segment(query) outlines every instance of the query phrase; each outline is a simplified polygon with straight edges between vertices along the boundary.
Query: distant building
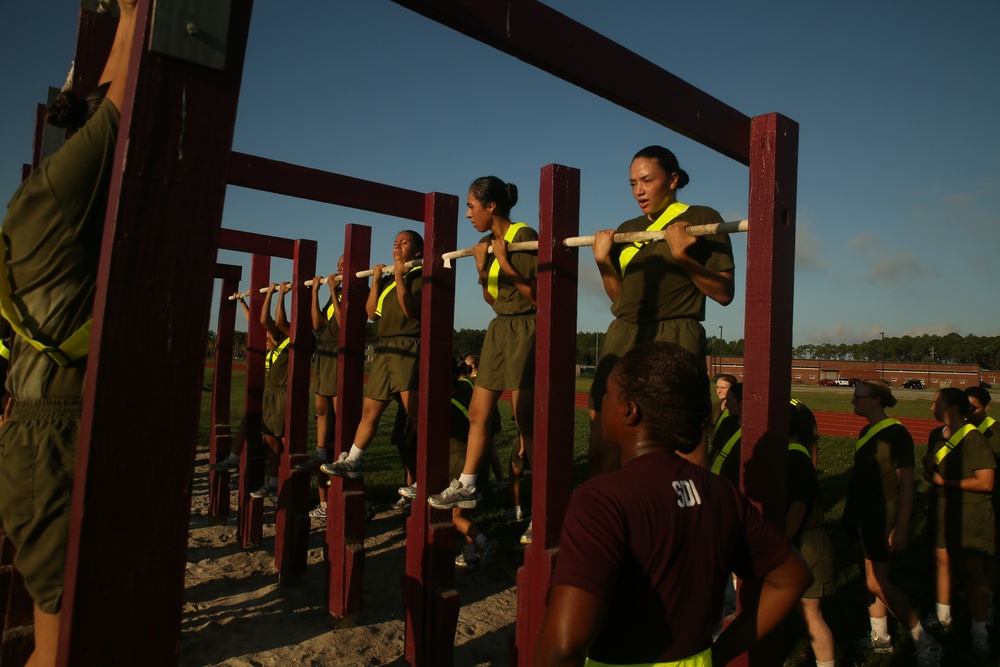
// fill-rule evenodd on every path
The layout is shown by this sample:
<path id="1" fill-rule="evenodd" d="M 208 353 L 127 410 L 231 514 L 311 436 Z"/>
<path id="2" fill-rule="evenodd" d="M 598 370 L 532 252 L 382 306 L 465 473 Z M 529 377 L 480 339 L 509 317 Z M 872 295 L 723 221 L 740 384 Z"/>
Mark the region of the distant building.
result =
<path id="1" fill-rule="evenodd" d="M 921 380 L 926 388 L 933 389 L 952 386 L 962 389 L 984 383 L 995 386 L 1000 378 L 1000 371 L 981 368 L 975 365 L 960 365 L 913 363 L 883 363 L 879 361 L 848 361 L 805 359 L 793 359 L 790 379 L 793 384 L 819 384 L 821 380 L 883 379 L 895 387 L 901 387 L 906 380 Z M 728 373 L 743 381 L 743 357 L 709 357 L 708 364 L 711 375 Z"/>

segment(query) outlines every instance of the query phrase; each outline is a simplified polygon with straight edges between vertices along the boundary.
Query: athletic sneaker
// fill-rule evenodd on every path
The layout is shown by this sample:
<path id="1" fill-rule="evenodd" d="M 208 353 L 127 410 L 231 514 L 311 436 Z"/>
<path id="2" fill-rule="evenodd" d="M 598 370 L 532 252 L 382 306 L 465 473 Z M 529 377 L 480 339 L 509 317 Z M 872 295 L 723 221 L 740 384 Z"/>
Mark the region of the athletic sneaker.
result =
<path id="1" fill-rule="evenodd" d="M 856 647 L 861 650 L 866 651 L 870 651 L 876 653 L 892 653 L 894 648 L 891 637 L 876 637 L 874 631 L 870 631 L 866 636 L 856 641 Z"/>
<path id="2" fill-rule="evenodd" d="M 991 644 L 988 634 L 980 634 L 972 633 L 971 638 L 971 651 L 977 656 L 981 658 L 988 658 L 991 653 Z"/>
<path id="3" fill-rule="evenodd" d="M 915 650 L 916 654 L 918 667 L 940 667 L 942 648 L 940 644 L 932 639 L 928 642 L 916 642 Z"/>
<path id="4" fill-rule="evenodd" d="M 429 496 L 428 503 L 432 506 L 439 509 L 449 509 L 455 507 L 471 509 L 476 507 L 480 498 L 475 488 L 469 489 L 465 488 L 459 480 L 455 479 L 450 484 L 441 494 L 433 495 Z"/>
<path id="5" fill-rule="evenodd" d="M 417 495 L 417 484 L 412 485 L 404 486 L 398 488 L 398 494 L 404 498 L 409 500 L 416 499 Z"/>
<path id="6" fill-rule="evenodd" d="M 263 486 L 256 490 L 251 492 L 249 496 L 256 498 L 262 498 L 267 499 L 273 502 L 277 502 L 277 489 L 272 488 L 265 483 Z"/>
<path id="7" fill-rule="evenodd" d="M 366 513 L 365 520 L 366 523 L 372 521 L 375 517 L 376 513 L 373 507 L 366 501 L 365 508 Z"/>
<path id="8" fill-rule="evenodd" d="M 305 461 L 296 465 L 294 469 L 311 472 L 317 472 L 326 461 L 326 457 L 321 457 L 314 454 Z"/>
<path id="9" fill-rule="evenodd" d="M 488 539 L 481 549 L 477 549 L 479 563 L 479 567 L 481 568 L 485 567 L 488 561 L 490 561 L 496 549 L 497 543 L 493 540 Z"/>
<path id="10" fill-rule="evenodd" d="M 327 508 L 324 506 L 318 506 L 309 512 L 309 516 L 313 518 L 318 518 L 325 519 L 327 516 Z"/>
<path id="11" fill-rule="evenodd" d="M 522 535 L 520 539 L 520 543 L 524 545 L 528 545 L 532 543 L 532 522 L 529 522 L 528 527 Z"/>
<path id="12" fill-rule="evenodd" d="M 361 463 L 360 459 L 355 461 L 348 460 L 348 452 L 342 452 L 337 462 L 321 464 L 320 470 L 327 474 L 353 479 L 362 478 Z"/>
<path id="13" fill-rule="evenodd" d="M 456 567 L 462 567 L 467 568 L 471 571 L 475 571 L 480 566 L 480 556 L 474 544 L 465 544 L 462 551 L 455 558 L 455 563 Z"/>
<path id="14" fill-rule="evenodd" d="M 208 465 L 209 470 L 222 473 L 237 474 L 239 469 L 239 462 L 231 462 L 228 458 L 216 463 Z"/>
<path id="15" fill-rule="evenodd" d="M 514 517 L 516 521 L 521 521 L 529 519 L 529 515 L 525 511 L 521 510 L 516 510 L 514 513 Z"/>
<path id="16" fill-rule="evenodd" d="M 402 496 L 393 504 L 393 509 L 402 511 L 410 508 L 411 502 L 410 498 Z"/>
<path id="17" fill-rule="evenodd" d="M 931 612 L 922 621 L 922 625 L 925 630 L 936 632 L 946 632 L 950 630 L 952 625 L 952 618 L 945 621 L 940 620 L 936 613 Z"/>

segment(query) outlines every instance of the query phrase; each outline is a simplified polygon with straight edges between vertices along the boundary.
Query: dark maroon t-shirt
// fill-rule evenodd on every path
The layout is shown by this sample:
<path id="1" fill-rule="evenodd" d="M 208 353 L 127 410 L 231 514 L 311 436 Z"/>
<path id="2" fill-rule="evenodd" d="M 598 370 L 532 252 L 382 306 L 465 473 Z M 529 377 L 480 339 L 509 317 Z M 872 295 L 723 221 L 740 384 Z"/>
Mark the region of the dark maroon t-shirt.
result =
<path id="1" fill-rule="evenodd" d="M 594 660 L 622 664 L 678 660 L 702 652 L 712 644 L 712 633 L 722 611 L 724 589 L 733 571 L 742 578 L 756 579 L 782 564 L 793 550 L 790 541 L 770 523 L 727 481 L 670 453 L 644 455 L 628 463 L 621 471 L 587 480 L 572 496 L 561 537 L 560 550 L 551 585 L 570 585 L 584 590 L 603 600 L 608 612 L 588 655 Z"/>

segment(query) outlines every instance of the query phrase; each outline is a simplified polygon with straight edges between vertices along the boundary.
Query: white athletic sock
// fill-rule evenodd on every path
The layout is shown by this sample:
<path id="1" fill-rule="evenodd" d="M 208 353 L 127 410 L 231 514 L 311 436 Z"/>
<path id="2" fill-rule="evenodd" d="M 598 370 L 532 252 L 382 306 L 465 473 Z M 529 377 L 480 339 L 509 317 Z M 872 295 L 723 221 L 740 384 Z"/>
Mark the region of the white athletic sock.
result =
<path id="1" fill-rule="evenodd" d="M 919 620 L 914 627 L 910 629 L 911 636 L 914 641 L 926 644 L 934 641 L 930 634 L 926 632 Z M 883 619 L 884 622 L 887 619 Z"/>
<path id="2" fill-rule="evenodd" d="M 515 514 L 520 514 L 522 511 L 522 506 L 520 505 L 516 505 L 515 504 L 514 509 Z"/>
<path id="3" fill-rule="evenodd" d="M 871 629 L 875 637 L 880 638 L 884 638 L 889 636 L 887 625 L 887 617 L 878 618 L 870 616 L 870 623 Z M 915 634 L 913 638 L 917 638 Z M 918 626 L 919 628 L 919 621 Z"/>
<path id="4" fill-rule="evenodd" d="M 316 458 L 326 459 L 327 455 L 327 451 L 325 447 L 318 447 L 315 454 Z"/>
<path id="5" fill-rule="evenodd" d="M 327 507 L 327 502 L 320 502 L 319 504 L 322 509 L 326 509 Z"/>
<path id="6" fill-rule="evenodd" d="M 950 610 L 952 605 L 946 604 L 936 603 L 936 614 L 939 621 L 944 624 L 948 624 L 952 622 L 952 618 Z"/>
<path id="7" fill-rule="evenodd" d="M 364 453 L 363 449 L 359 448 L 354 444 L 352 444 L 350 451 L 348 455 L 347 460 L 354 462 L 360 461 Z"/>
<path id="8" fill-rule="evenodd" d="M 816 660 L 816 667 L 836 667 L 836 660 L 826 661 L 822 661 Z"/>
<path id="9" fill-rule="evenodd" d="M 471 490 L 475 490 L 476 486 L 477 476 L 476 474 L 464 474 L 464 473 L 459 476 L 459 480 L 466 489 Z"/>

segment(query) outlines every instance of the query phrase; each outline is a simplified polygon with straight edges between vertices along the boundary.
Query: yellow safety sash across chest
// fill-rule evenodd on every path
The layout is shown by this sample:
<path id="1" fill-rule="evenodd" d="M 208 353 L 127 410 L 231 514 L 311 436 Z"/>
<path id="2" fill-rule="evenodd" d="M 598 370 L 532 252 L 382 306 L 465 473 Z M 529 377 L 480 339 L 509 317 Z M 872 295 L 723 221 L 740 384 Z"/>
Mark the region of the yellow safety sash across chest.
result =
<path id="1" fill-rule="evenodd" d="M 972 424 L 966 424 L 951 436 L 945 444 L 935 454 L 935 462 L 939 464 L 949 453 L 955 449 L 969 432 L 976 429 Z"/>
<path id="2" fill-rule="evenodd" d="M 869 440 L 882 430 L 890 426 L 901 423 L 898 419 L 892 418 L 887 418 L 882 420 L 871 427 L 864 437 L 860 438 L 856 443 L 854 449 L 855 453 L 861 449 Z"/>
<path id="3" fill-rule="evenodd" d="M 396 285 L 395 280 L 392 280 L 382 291 L 378 299 L 376 309 L 376 315 L 380 317 L 382 313 L 382 309 L 384 301 L 389 294 L 395 289 Z M 415 266 L 404 274 L 404 279 L 412 273 L 416 271 L 420 271 L 423 267 L 419 266 Z"/>
<path id="4" fill-rule="evenodd" d="M 500 266 L 495 257 L 489 268 L 487 287 L 488 292 L 495 300 L 498 296 L 499 292 L 499 280 Z M 518 231 L 522 228 L 528 226 L 524 223 L 512 223 L 505 234 L 503 240 L 508 243 L 512 243 Z"/>
<path id="5" fill-rule="evenodd" d="M 267 356 L 265 358 L 265 370 L 269 372 L 272 362 L 275 361 L 284 352 L 290 342 L 290 338 L 287 338 L 275 348 L 268 352 Z"/>
<path id="6" fill-rule="evenodd" d="M 720 415 L 714 427 L 716 431 L 719 429 L 722 423 L 730 414 L 728 409 L 725 409 Z"/>
<path id="7" fill-rule="evenodd" d="M 675 202 L 666 209 L 652 224 L 647 227 L 646 231 L 660 231 L 664 229 L 680 215 L 690 207 L 679 202 Z M 621 275 L 624 276 L 627 266 L 635 256 L 649 241 L 643 242 L 635 242 L 622 248 L 619 258 L 619 263 L 621 271 Z"/>
<path id="8" fill-rule="evenodd" d="M 989 416 L 986 416 L 977 428 L 981 433 L 985 434 L 988 429 L 996 423 L 995 419 Z"/>
<path id="9" fill-rule="evenodd" d="M 788 448 L 788 452 L 798 451 L 804 454 L 809 458 L 811 463 L 811 455 L 809 451 L 805 446 L 800 443 L 794 442 L 790 442 Z"/>
<path id="10" fill-rule="evenodd" d="M 328 321 L 332 321 L 335 311 L 335 305 L 332 298 L 326 310 L 326 317 Z M 340 303 L 342 299 L 342 293 L 338 292 L 336 295 L 336 299 L 337 303 Z"/>
<path id="11" fill-rule="evenodd" d="M 12 298 L 12 292 L 5 267 L 0 267 L 0 312 L 8 321 L 15 332 L 38 350 L 45 353 L 59 366 L 66 366 L 75 360 L 88 356 L 92 318 L 88 320 L 62 343 L 58 345 L 47 345 L 38 339 L 46 338 L 42 332 L 29 330 L 29 325 L 23 322 Z M 0 257 L 6 257 L 6 245 L 0 233 Z"/>
<path id="12" fill-rule="evenodd" d="M 724 461 L 728 457 L 736 442 L 740 440 L 742 435 L 742 427 L 740 427 L 723 446 L 714 460 L 711 468 L 711 472 L 717 475 L 720 474 Z"/>
<path id="13" fill-rule="evenodd" d="M 455 398 L 451 398 L 451 403 L 460 410 L 467 420 L 469 419 L 469 413 L 467 408 L 459 401 Z M 474 387 L 474 383 L 470 379 L 466 378 L 460 378 L 459 382 L 465 382 Z"/>
<path id="14" fill-rule="evenodd" d="M 711 652 L 711 648 L 708 648 L 703 651 L 695 655 L 680 660 L 663 662 L 633 663 L 626 665 L 606 663 L 594 660 L 588 657 L 585 661 L 584 667 L 711 667 L 712 663 Z"/>

